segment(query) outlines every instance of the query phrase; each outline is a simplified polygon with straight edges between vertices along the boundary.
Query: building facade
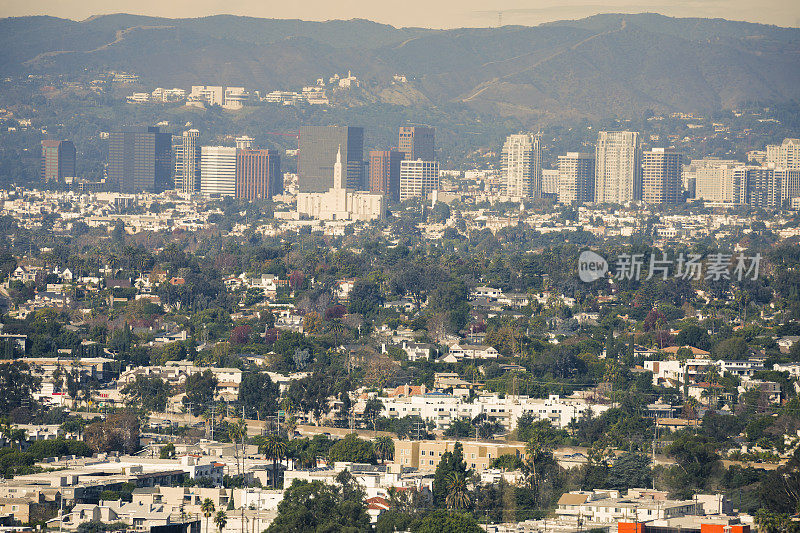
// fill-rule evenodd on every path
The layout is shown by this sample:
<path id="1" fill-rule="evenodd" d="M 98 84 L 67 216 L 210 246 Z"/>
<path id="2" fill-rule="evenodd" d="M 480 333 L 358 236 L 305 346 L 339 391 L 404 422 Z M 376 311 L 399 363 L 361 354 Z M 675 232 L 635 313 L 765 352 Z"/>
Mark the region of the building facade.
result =
<path id="1" fill-rule="evenodd" d="M 113 191 L 131 194 L 146 192 L 157 193 L 171 187 L 172 167 L 172 135 L 160 132 L 159 127 L 147 127 L 145 128 L 135 128 L 109 133 L 108 178 Z"/>
<path id="2" fill-rule="evenodd" d="M 540 140 L 542 135 L 522 133 L 508 136 L 503 146 L 501 160 L 503 176 L 503 188 L 505 195 L 514 198 L 541 198 L 541 192 L 542 162 Z"/>
<path id="3" fill-rule="evenodd" d="M 426 198 L 430 192 L 439 189 L 439 167 L 438 162 L 419 160 L 404 160 L 401 162 L 400 179 L 400 201 L 415 197 Z"/>
<path id="4" fill-rule="evenodd" d="M 590 202 L 594 201 L 595 157 L 592 153 L 568 152 L 565 156 L 558 156 L 558 202 L 566 204 Z"/>
<path id="5" fill-rule="evenodd" d="M 410 160 L 421 159 L 427 161 L 431 161 L 435 160 L 435 129 L 430 127 L 422 126 L 406 126 L 399 129 L 398 144 L 398 150 L 404 154 L 404 158 Z"/>
<path id="6" fill-rule="evenodd" d="M 63 182 L 65 177 L 75 177 L 76 156 L 76 152 L 73 142 L 66 140 L 41 140 L 42 152 L 42 179 L 45 183 L 56 182 L 56 183 Z"/>
<path id="7" fill-rule="evenodd" d="M 695 199 L 701 199 L 709 202 L 728 203 L 732 204 L 737 203 L 740 187 L 737 187 L 737 178 L 741 176 L 741 172 L 736 172 L 737 168 L 743 166 L 741 162 L 734 160 L 725 160 L 714 158 L 705 158 L 691 161 L 685 172 L 695 174 Z"/>
<path id="8" fill-rule="evenodd" d="M 236 157 L 236 177 L 235 196 L 240 199 L 251 201 L 259 199 L 268 199 L 283 192 L 283 180 L 281 172 L 280 157 L 276 150 L 262 149 L 238 149 Z"/>
<path id="9" fill-rule="evenodd" d="M 641 199 L 640 141 L 638 132 L 622 131 L 599 131 L 596 149 L 595 202 L 600 203 L 612 203 L 623 204 Z"/>
<path id="10" fill-rule="evenodd" d="M 404 157 L 404 153 L 396 150 L 375 150 L 369 152 L 369 191 L 375 193 L 381 193 L 393 201 L 399 201 L 400 195 L 400 171 L 401 163 Z"/>
<path id="11" fill-rule="evenodd" d="M 654 204 L 676 204 L 681 196 L 680 191 L 682 169 L 680 159 L 680 154 L 672 150 L 661 148 L 654 148 L 643 153 L 642 158 L 642 200 L 647 203 Z"/>
<path id="12" fill-rule="evenodd" d="M 202 146 L 201 151 L 201 192 L 207 196 L 236 196 L 237 151 L 236 147 L 214 146 Z"/>
<path id="13" fill-rule="evenodd" d="M 785 139 L 781 145 L 768 145 L 766 148 L 766 156 L 764 162 L 767 165 L 772 164 L 777 168 L 781 168 L 789 170 L 800 170 L 800 139 Z"/>
<path id="14" fill-rule="evenodd" d="M 363 128 L 343 126 L 302 126 L 300 130 L 298 148 L 298 179 L 300 192 L 320 193 L 328 191 L 333 185 L 333 164 L 336 159 L 337 151 L 341 150 L 343 166 L 343 176 L 347 187 L 356 190 L 364 190 L 363 137 Z"/>
<path id="15" fill-rule="evenodd" d="M 174 180 L 176 190 L 188 194 L 192 194 L 201 190 L 201 148 L 199 144 L 199 131 L 194 129 L 183 132 L 181 136 L 176 138 L 173 147 L 175 155 L 175 167 Z"/>

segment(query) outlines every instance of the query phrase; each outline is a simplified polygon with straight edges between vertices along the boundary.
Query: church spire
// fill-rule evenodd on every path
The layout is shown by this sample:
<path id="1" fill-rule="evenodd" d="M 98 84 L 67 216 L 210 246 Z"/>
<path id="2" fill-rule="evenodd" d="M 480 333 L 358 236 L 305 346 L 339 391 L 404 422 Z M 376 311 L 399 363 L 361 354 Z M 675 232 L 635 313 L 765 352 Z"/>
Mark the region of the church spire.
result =
<path id="1" fill-rule="evenodd" d="M 345 185 L 343 181 L 342 165 L 341 158 L 341 145 L 339 145 L 337 152 L 336 158 L 336 162 L 334 166 L 334 188 L 339 189 L 345 188 Z"/>

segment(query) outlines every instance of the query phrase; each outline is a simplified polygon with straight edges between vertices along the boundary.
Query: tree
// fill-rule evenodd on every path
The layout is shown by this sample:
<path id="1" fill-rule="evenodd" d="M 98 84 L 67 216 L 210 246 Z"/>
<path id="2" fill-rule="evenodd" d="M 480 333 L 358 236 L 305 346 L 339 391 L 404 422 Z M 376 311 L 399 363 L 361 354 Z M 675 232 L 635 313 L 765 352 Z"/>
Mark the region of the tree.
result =
<path id="1" fill-rule="evenodd" d="M 679 346 L 690 346 L 704 350 L 709 350 L 711 346 L 711 341 L 707 331 L 699 326 L 691 324 L 681 329 L 675 340 L 678 347 Z"/>
<path id="2" fill-rule="evenodd" d="M 214 517 L 214 522 L 218 529 L 219 533 L 221 533 L 225 527 L 227 523 L 227 515 L 224 510 L 219 510 Z"/>
<path id="3" fill-rule="evenodd" d="M 370 530 L 369 518 L 363 500 L 363 491 L 348 492 L 348 488 L 328 484 L 318 481 L 308 482 L 296 480 L 284 492 L 283 498 L 278 507 L 278 514 L 265 533 L 315 533 L 323 531 L 339 531 L 356 532 Z"/>
<path id="4" fill-rule="evenodd" d="M 122 394 L 126 396 L 126 405 L 148 412 L 161 412 L 165 411 L 169 395 L 170 388 L 164 380 L 157 376 L 153 376 L 137 375 L 135 381 L 126 385 L 121 390 Z"/>
<path id="5" fill-rule="evenodd" d="M 649 458 L 643 454 L 631 452 L 627 452 L 616 458 L 609 470 L 607 478 L 607 487 L 617 489 L 625 489 L 639 487 L 648 487 L 652 482 Z"/>
<path id="6" fill-rule="evenodd" d="M 800 447 L 794 451 L 789 461 L 770 474 L 762 485 L 762 500 L 766 509 L 778 513 L 795 514 L 800 507 Z"/>
<path id="7" fill-rule="evenodd" d="M 467 467 L 463 459 L 463 446 L 460 442 L 456 442 L 452 452 L 448 451 L 444 453 L 440 459 L 435 472 L 433 483 L 433 504 L 437 507 L 444 507 L 447 505 L 448 483 L 451 474 L 453 473 L 466 477 Z"/>
<path id="8" fill-rule="evenodd" d="M 363 416 L 364 420 L 371 422 L 374 430 L 377 418 L 380 414 L 384 407 L 384 406 L 380 399 L 376 398 L 372 398 L 366 401 Z"/>
<path id="9" fill-rule="evenodd" d="M 210 369 L 203 372 L 199 372 L 191 374 L 187 377 L 185 385 L 186 395 L 183 400 L 184 405 L 188 406 L 192 414 L 196 415 L 207 410 L 214 398 L 218 381 Z"/>
<path id="10" fill-rule="evenodd" d="M 87 426 L 84 432 L 84 442 L 98 452 L 118 451 L 131 454 L 137 451 L 139 447 L 140 422 L 137 416 L 129 412 L 122 412 L 109 415 L 104 421 L 96 422 Z"/>
<path id="11" fill-rule="evenodd" d="M 213 502 L 210 498 L 205 498 L 201 505 L 201 511 L 206 521 L 206 533 L 209 531 L 208 524 L 209 518 L 214 514 L 215 510 L 215 506 Z"/>
<path id="12" fill-rule="evenodd" d="M 483 530 L 472 515 L 468 513 L 454 513 L 442 509 L 438 509 L 426 515 L 420 520 L 412 524 L 411 529 L 412 533 L 481 533 Z"/>
<path id="13" fill-rule="evenodd" d="M 468 507 L 470 503 L 469 491 L 467 487 L 466 480 L 464 474 L 456 472 L 452 472 L 448 475 L 447 482 L 447 487 L 448 493 L 446 497 L 446 503 L 448 508 L 452 510 L 464 509 Z"/>
<path id="14" fill-rule="evenodd" d="M 160 449 L 159 456 L 162 459 L 170 459 L 175 457 L 175 447 L 173 443 L 169 443 Z"/>
<path id="15" fill-rule="evenodd" d="M 278 462 L 286 456 L 287 444 L 285 440 L 274 434 L 271 434 L 266 437 L 262 446 L 263 452 L 267 457 L 273 461 L 273 488 L 277 488 L 277 481 L 279 477 Z"/>
<path id="16" fill-rule="evenodd" d="M 0 412 L 6 414 L 20 407 L 24 404 L 33 405 L 33 392 L 38 391 L 41 380 L 33 374 L 31 369 L 28 364 L 20 360 L 0 364 L 0 398 Z"/>
<path id="17" fill-rule="evenodd" d="M 731 338 L 721 341 L 713 350 L 715 357 L 725 360 L 739 360 L 747 358 L 749 354 L 749 348 L 746 341 L 741 337 L 731 337 Z"/>
<path id="18" fill-rule="evenodd" d="M 357 313 L 366 316 L 370 316 L 383 301 L 380 288 L 377 284 L 369 281 L 359 279 L 354 284 L 348 296 L 348 311 L 351 313 Z"/>
<path id="19" fill-rule="evenodd" d="M 347 462 L 375 464 L 376 460 L 376 453 L 372 442 L 366 440 L 360 439 L 356 433 L 350 433 L 345 438 L 336 442 L 330 449 L 328 456 L 331 462 Z"/>
<path id="20" fill-rule="evenodd" d="M 239 388 L 238 404 L 250 412 L 255 411 L 260 419 L 265 419 L 269 416 L 273 416 L 278 407 L 277 400 L 279 393 L 278 385 L 272 382 L 268 374 L 264 372 L 250 371 L 245 371 L 242 375 L 242 379 Z"/>
<path id="21" fill-rule="evenodd" d="M 375 451 L 383 462 L 393 458 L 394 452 L 394 442 L 391 437 L 384 435 L 375 438 L 373 444 Z"/>

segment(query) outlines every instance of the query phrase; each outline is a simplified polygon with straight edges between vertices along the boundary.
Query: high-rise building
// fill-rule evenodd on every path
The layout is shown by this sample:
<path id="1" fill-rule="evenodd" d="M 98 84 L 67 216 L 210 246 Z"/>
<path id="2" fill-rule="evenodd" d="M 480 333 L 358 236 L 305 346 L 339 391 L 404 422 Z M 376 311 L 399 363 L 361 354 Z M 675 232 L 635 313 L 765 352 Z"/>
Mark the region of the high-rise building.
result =
<path id="1" fill-rule="evenodd" d="M 236 156 L 236 179 L 235 194 L 237 198 L 251 201 L 261 199 L 268 199 L 283 192 L 283 180 L 281 172 L 280 157 L 276 150 L 260 149 L 238 149 Z"/>
<path id="2" fill-rule="evenodd" d="M 133 128 L 109 133 L 109 149 L 108 180 L 113 190 L 124 193 L 161 192 L 171 186 L 172 166 L 171 154 L 172 140 L 171 134 L 160 132 L 159 127 L 147 127 L 143 128 Z"/>
<path id="3" fill-rule="evenodd" d="M 781 184 L 782 172 L 776 172 L 774 168 L 764 166 L 762 167 L 748 167 L 746 171 L 746 199 L 745 203 L 753 207 L 767 208 L 780 207 L 781 203 L 782 183 Z"/>
<path id="4" fill-rule="evenodd" d="M 708 157 L 707 158 L 692 160 L 684 171 L 686 173 L 694 173 L 695 181 L 695 191 L 694 198 L 717 203 L 739 203 L 741 187 L 736 184 L 741 178 L 741 173 L 735 170 L 744 165 L 740 162 L 735 160 L 725 160 Z"/>
<path id="5" fill-rule="evenodd" d="M 207 196 L 236 196 L 237 149 L 233 147 L 217 146 L 202 146 L 201 151 L 201 180 L 201 192 Z"/>
<path id="6" fill-rule="evenodd" d="M 590 202 L 594 201 L 595 159 L 595 155 L 590 153 L 568 152 L 567 154 L 558 157 L 558 176 L 559 180 L 558 193 L 558 202 L 566 204 Z"/>
<path id="7" fill-rule="evenodd" d="M 435 160 L 435 129 L 430 127 L 422 126 L 405 126 L 399 128 L 398 150 L 403 152 L 406 160 L 415 160 L 420 159 L 426 161 L 431 161 Z"/>
<path id="8" fill-rule="evenodd" d="M 415 197 L 426 199 L 429 193 L 439 189 L 439 167 L 438 162 L 419 160 L 404 160 L 401 162 L 400 179 L 400 201 Z"/>
<path id="9" fill-rule="evenodd" d="M 596 149 L 595 180 L 595 203 L 623 203 L 640 200 L 641 194 L 640 140 L 638 132 L 622 131 L 609 132 L 599 131 Z"/>
<path id="10" fill-rule="evenodd" d="M 42 152 L 42 178 L 45 183 L 54 182 L 63 182 L 65 177 L 75 177 L 76 156 L 76 152 L 73 142 L 66 140 L 41 140 Z"/>
<path id="11" fill-rule="evenodd" d="M 371 192 L 376 192 L 383 193 L 388 200 L 399 201 L 400 193 L 400 168 L 404 155 L 402 152 L 394 150 L 375 150 L 369 152 L 369 188 Z"/>
<path id="12" fill-rule="evenodd" d="M 788 138 L 783 141 L 781 145 L 768 145 L 766 148 L 766 156 L 764 162 L 765 166 L 771 163 L 777 168 L 781 168 L 789 170 L 800 170 L 800 139 L 794 139 Z"/>
<path id="13" fill-rule="evenodd" d="M 661 148 L 653 148 L 642 154 L 642 200 L 647 203 L 654 204 L 677 204 L 680 197 L 681 176 L 682 170 L 679 153 L 672 150 Z"/>
<path id="14" fill-rule="evenodd" d="M 331 126 L 302 126 L 300 130 L 298 149 L 298 182 L 300 192 L 327 192 L 333 185 L 333 165 L 340 148 L 343 162 L 343 177 L 347 188 L 355 190 L 364 190 L 363 140 L 364 134 L 362 127 Z"/>
<path id="15" fill-rule="evenodd" d="M 542 169 L 542 196 L 557 199 L 559 187 L 559 173 L 558 169 Z"/>
<path id="16" fill-rule="evenodd" d="M 175 189 L 186 194 L 191 194 L 201 190 L 201 148 L 199 144 L 199 131 L 195 129 L 191 129 L 183 132 L 181 136 L 175 136 L 173 144 L 173 149 L 175 157 L 175 170 L 174 177 Z"/>
<path id="17" fill-rule="evenodd" d="M 503 176 L 503 189 L 506 196 L 517 198 L 541 198 L 541 163 L 542 159 L 540 142 L 541 134 L 531 134 L 523 133 L 509 135 L 504 143 L 501 160 Z"/>

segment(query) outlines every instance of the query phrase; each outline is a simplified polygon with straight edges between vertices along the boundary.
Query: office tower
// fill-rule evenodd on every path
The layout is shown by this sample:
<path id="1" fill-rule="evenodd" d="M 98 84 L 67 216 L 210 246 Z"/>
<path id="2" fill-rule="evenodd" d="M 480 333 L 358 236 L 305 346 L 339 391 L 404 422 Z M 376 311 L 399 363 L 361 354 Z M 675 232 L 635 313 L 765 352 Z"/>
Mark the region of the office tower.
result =
<path id="1" fill-rule="evenodd" d="M 425 161 L 417 159 L 412 161 L 404 160 L 401 163 L 400 178 L 400 201 L 415 197 L 427 198 L 428 194 L 433 191 L 439 189 L 439 167 L 438 162 L 432 161 Z"/>
<path id="2" fill-rule="evenodd" d="M 680 197 L 681 176 L 682 170 L 680 160 L 680 154 L 672 150 L 661 148 L 653 148 L 642 154 L 642 201 L 652 204 L 677 204 Z"/>
<path id="3" fill-rule="evenodd" d="M 202 146 L 201 151 L 201 177 L 200 181 L 202 193 L 207 196 L 235 196 L 236 188 L 237 149 L 233 147 L 215 146 Z"/>
<path id="4" fill-rule="evenodd" d="M 784 206 L 791 205 L 791 200 L 794 198 L 800 197 L 800 170 L 776 169 L 775 171 L 778 175 L 778 179 L 781 185 L 781 205 Z"/>
<path id="5" fill-rule="evenodd" d="M 340 147 L 343 163 L 343 178 L 348 189 L 363 190 L 365 186 L 363 175 L 363 127 L 331 126 L 302 126 L 300 130 L 298 149 L 298 182 L 300 192 L 327 192 L 333 185 L 333 165 Z"/>
<path id="6" fill-rule="evenodd" d="M 254 139 L 246 135 L 235 138 L 236 148 L 240 150 L 244 150 L 251 149 Z"/>
<path id="7" fill-rule="evenodd" d="M 736 169 L 743 166 L 741 162 L 734 160 L 725 160 L 708 157 L 707 158 L 692 160 L 685 170 L 685 173 L 694 173 L 695 191 L 694 198 L 711 202 L 737 204 L 737 174 Z"/>
<path id="8" fill-rule="evenodd" d="M 558 177 L 559 181 L 558 192 L 558 202 L 564 204 L 594 202 L 595 155 L 590 153 L 568 152 L 567 154 L 558 157 Z"/>
<path id="9" fill-rule="evenodd" d="M 280 158 L 276 150 L 258 149 L 239 149 L 236 154 L 236 179 L 235 194 L 237 198 L 251 201 L 259 199 L 268 199 L 283 192 L 283 179 L 280 167 Z"/>
<path id="10" fill-rule="evenodd" d="M 640 141 L 638 132 L 623 131 L 613 132 L 599 131 L 596 149 L 595 180 L 595 203 L 616 203 L 620 204 L 641 199 Z"/>
<path id="11" fill-rule="evenodd" d="M 746 170 L 746 199 L 745 203 L 753 207 L 765 208 L 780 207 L 782 187 L 781 178 L 783 177 L 782 172 L 776 172 L 774 168 L 766 167 L 748 167 Z"/>
<path id="12" fill-rule="evenodd" d="M 369 191 L 383 193 L 387 198 L 395 201 L 399 201 L 400 193 L 400 168 L 404 155 L 402 152 L 394 150 L 377 150 L 369 152 Z"/>
<path id="13" fill-rule="evenodd" d="M 399 130 L 398 150 L 404 153 L 406 160 L 414 160 L 421 159 L 425 161 L 431 161 L 435 160 L 435 129 L 430 127 L 422 126 L 403 126 Z"/>
<path id="14" fill-rule="evenodd" d="M 180 137 L 176 136 L 174 140 L 173 147 L 175 158 L 175 171 L 174 175 L 175 189 L 186 194 L 191 194 L 201 190 L 201 148 L 199 144 L 199 131 L 194 129 L 183 132 Z"/>
<path id="15" fill-rule="evenodd" d="M 133 128 L 109 133 L 109 152 L 108 177 L 112 190 L 124 193 L 160 192 L 170 187 L 171 183 L 172 167 L 171 155 L 172 139 L 171 134 L 160 132 L 158 127 L 147 127 L 143 128 Z"/>
<path id="16" fill-rule="evenodd" d="M 535 135 L 524 133 L 509 135 L 504 143 L 501 160 L 503 176 L 503 189 L 506 196 L 517 198 L 541 198 L 541 157 L 540 134 Z"/>
<path id="17" fill-rule="evenodd" d="M 76 151 L 73 142 L 66 140 L 41 140 L 42 152 L 42 178 L 45 183 L 54 182 L 63 182 L 65 177 L 75 177 Z"/>
<path id="18" fill-rule="evenodd" d="M 559 182 L 559 171 L 556 169 L 542 169 L 542 197 L 558 198 Z"/>
<path id="19" fill-rule="evenodd" d="M 764 161 L 764 165 L 774 164 L 775 168 L 783 168 L 789 170 L 800 170 L 800 139 L 787 139 L 783 141 L 781 145 L 768 145 L 766 148 L 766 157 Z"/>

